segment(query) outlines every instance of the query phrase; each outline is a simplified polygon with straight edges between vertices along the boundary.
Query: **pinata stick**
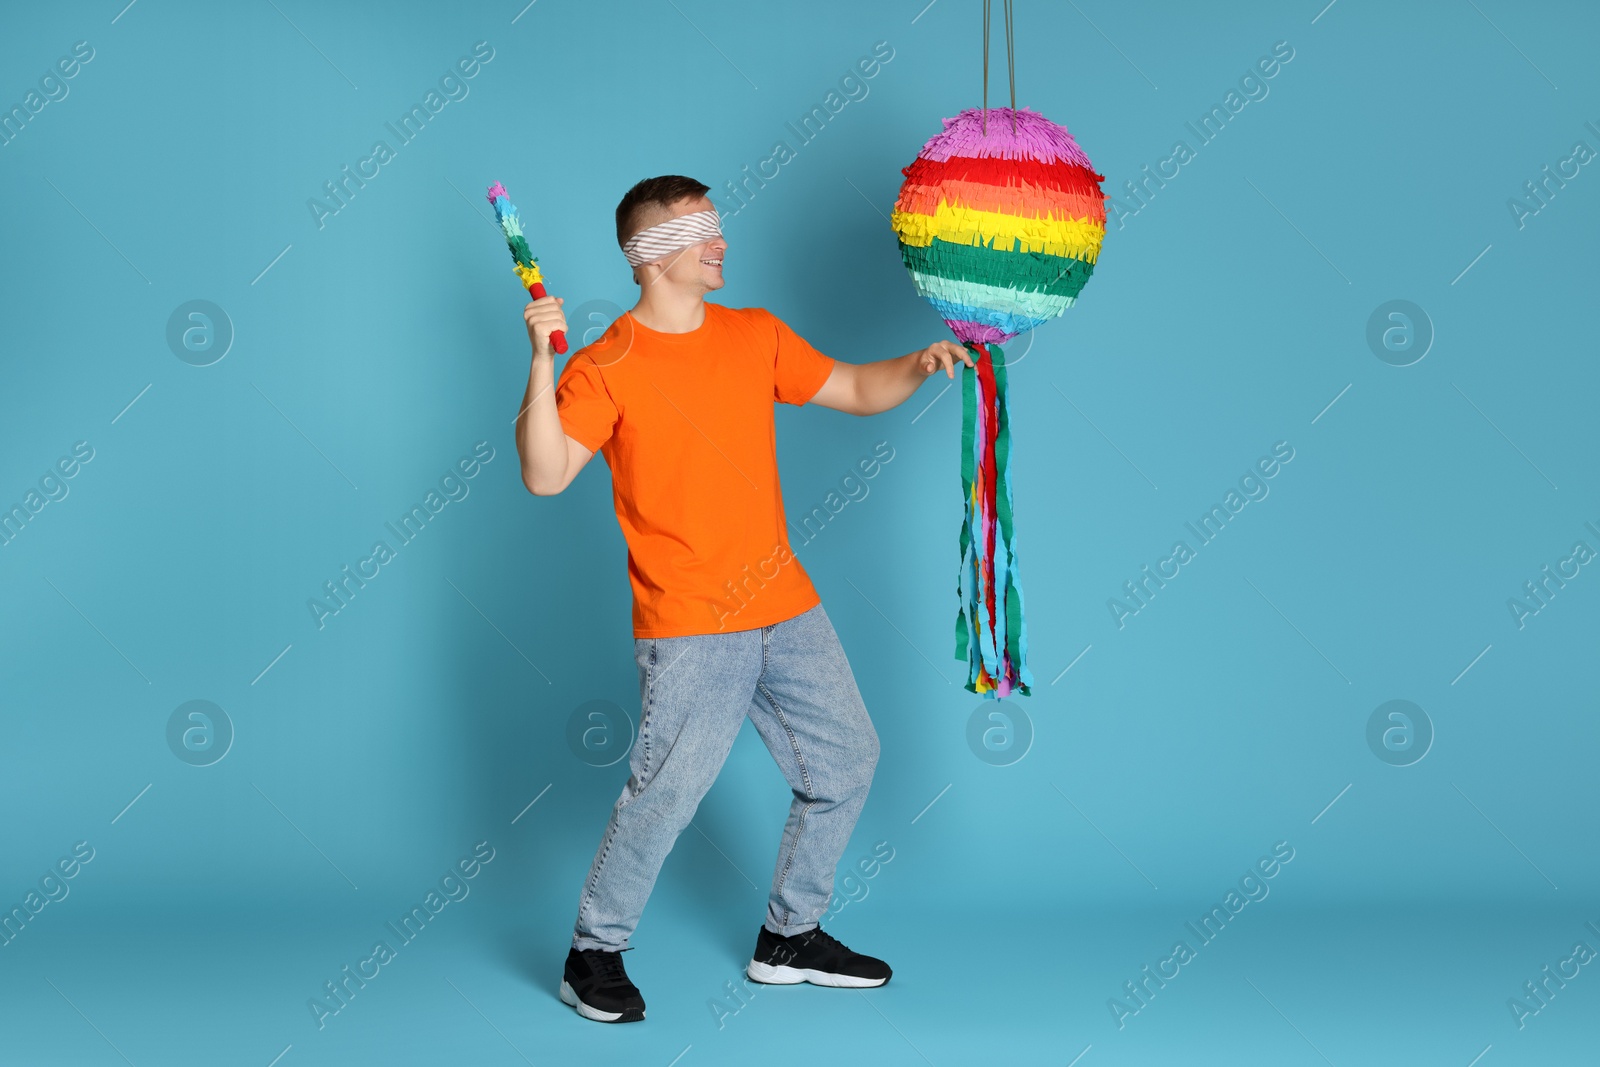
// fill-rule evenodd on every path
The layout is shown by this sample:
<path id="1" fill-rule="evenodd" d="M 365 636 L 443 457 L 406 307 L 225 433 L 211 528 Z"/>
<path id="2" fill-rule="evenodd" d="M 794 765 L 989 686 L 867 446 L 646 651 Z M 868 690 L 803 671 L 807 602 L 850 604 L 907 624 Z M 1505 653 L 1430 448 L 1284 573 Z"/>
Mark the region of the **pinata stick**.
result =
<path id="1" fill-rule="evenodd" d="M 551 333 L 550 338 L 553 349 L 557 354 L 565 354 L 568 348 L 563 331 L 558 330 Z M 535 299 L 544 298 L 547 294 L 545 288 L 541 282 L 534 282 L 528 288 L 530 296 Z"/>
<path id="2" fill-rule="evenodd" d="M 514 262 L 514 269 L 533 299 L 540 299 L 547 295 L 536 259 L 532 255 L 520 226 L 520 219 L 502 184 L 497 181 L 487 190 L 487 197 L 493 206 L 497 220 L 505 237 Z M 565 354 L 568 348 L 563 330 L 550 333 L 551 344 L 556 354 Z"/>

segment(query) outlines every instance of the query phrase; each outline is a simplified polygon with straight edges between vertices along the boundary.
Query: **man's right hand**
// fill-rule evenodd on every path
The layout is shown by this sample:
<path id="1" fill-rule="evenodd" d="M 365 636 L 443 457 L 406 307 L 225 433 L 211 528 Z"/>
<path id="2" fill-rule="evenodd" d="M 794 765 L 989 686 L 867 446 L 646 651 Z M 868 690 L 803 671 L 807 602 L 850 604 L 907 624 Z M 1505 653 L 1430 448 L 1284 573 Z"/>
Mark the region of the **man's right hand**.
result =
<path id="1" fill-rule="evenodd" d="M 563 298 L 548 296 L 529 301 L 524 310 L 524 317 L 534 356 L 553 358 L 553 349 L 550 342 L 550 334 L 559 331 L 565 332 L 567 327 L 562 308 Z"/>

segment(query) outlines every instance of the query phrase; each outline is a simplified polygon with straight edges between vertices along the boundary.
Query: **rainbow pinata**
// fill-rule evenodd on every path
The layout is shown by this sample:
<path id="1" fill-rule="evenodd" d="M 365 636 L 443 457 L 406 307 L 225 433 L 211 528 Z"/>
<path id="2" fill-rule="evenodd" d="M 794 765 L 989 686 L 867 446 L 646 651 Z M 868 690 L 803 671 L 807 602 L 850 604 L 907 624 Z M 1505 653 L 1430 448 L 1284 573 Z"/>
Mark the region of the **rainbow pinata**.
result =
<path id="1" fill-rule="evenodd" d="M 924 145 L 916 160 L 902 171 L 905 177 L 890 221 L 915 287 L 975 355 L 975 368 L 963 369 L 962 491 L 966 512 L 961 532 L 955 655 L 970 665 L 966 689 L 991 699 L 1030 694 L 1026 631 L 1016 549 L 1010 461 L 1012 452 L 1005 360 L 999 345 L 1065 312 L 1093 273 L 1105 233 L 1104 180 L 1067 130 L 1027 108 L 965 109 Z"/>
<path id="2" fill-rule="evenodd" d="M 1073 303 L 1093 272 L 1105 232 L 1104 181 L 1067 129 L 1024 107 L 1014 112 L 1008 108 L 968 109 L 944 121 L 945 130 L 926 142 L 916 160 L 901 172 L 906 176 L 890 220 L 917 291 L 930 301 L 962 342 L 1003 343 L 1063 313 Z"/>

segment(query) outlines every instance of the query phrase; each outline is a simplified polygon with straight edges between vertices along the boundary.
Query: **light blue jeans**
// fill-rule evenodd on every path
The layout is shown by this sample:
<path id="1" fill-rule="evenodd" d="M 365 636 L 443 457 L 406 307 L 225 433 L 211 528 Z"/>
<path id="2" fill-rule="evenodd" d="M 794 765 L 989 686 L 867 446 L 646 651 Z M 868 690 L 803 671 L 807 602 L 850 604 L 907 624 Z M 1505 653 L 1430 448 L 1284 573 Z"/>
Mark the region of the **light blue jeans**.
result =
<path id="1" fill-rule="evenodd" d="M 634 641 L 641 688 L 641 722 L 630 756 L 631 774 L 615 804 L 582 893 L 572 944 L 576 949 L 624 950 L 639 920 L 663 862 L 717 776 L 747 714 L 792 788 L 793 798 L 777 856 L 764 925 L 773 933 L 789 936 L 815 928 L 832 897 L 835 870 L 866 800 L 879 754 L 879 741 L 842 648 L 821 603 L 790 619 L 754 630 Z"/>

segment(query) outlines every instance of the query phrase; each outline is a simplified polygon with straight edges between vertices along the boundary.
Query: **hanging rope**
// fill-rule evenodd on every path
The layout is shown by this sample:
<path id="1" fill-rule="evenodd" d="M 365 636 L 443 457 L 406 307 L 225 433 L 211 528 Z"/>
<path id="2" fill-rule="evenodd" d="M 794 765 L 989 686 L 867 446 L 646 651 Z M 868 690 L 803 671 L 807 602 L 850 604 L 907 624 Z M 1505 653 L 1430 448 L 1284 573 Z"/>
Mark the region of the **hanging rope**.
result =
<path id="1" fill-rule="evenodd" d="M 1016 108 L 1014 65 L 1013 2 L 1013 0 L 1004 0 L 1003 10 L 1007 43 L 1008 73 L 1010 100 L 1010 106 L 1012 113 L 1012 131 L 1014 137 L 1017 133 L 1015 112 Z"/>
<path id="2" fill-rule="evenodd" d="M 1016 134 L 1016 109 L 1014 63 L 1013 0 L 1003 0 L 1003 12 L 1006 38 L 1012 133 Z M 989 32 L 991 20 L 991 0 L 983 0 L 983 82 L 981 131 L 986 137 L 987 92 L 989 57 Z"/>

